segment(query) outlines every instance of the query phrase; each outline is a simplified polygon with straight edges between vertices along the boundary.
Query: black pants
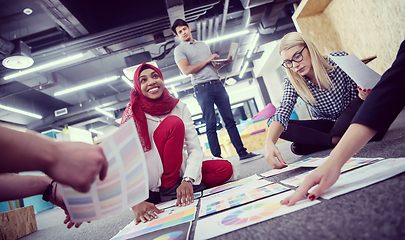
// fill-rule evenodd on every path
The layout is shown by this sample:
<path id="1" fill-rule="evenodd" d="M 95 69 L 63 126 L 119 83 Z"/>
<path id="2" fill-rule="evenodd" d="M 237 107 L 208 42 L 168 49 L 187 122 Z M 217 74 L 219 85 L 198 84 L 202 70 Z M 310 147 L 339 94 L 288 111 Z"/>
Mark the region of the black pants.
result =
<path id="1" fill-rule="evenodd" d="M 382 76 L 380 80 L 367 97 L 362 107 L 361 107 L 352 122 L 367 126 L 377 131 L 377 133 L 372 140 L 378 139 L 382 139 L 392 123 L 403 109 L 405 105 L 404 88 L 405 90 L 405 39 L 401 45 L 396 58 L 392 65 Z"/>
<path id="2" fill-rule="evenodd" d="M 285 140 L 293 142 L 297 145 L 313 145 L 324 146 L 325 149 L 335 147 L 332 143 L 332 137 L 336 136 L 339 137 L 343 136 L 343 135 L 351 123 L 353 118 L 364 101 L 357 97 L 356 97 L 342 113 L 339 117 L 336 122 L 328 120 L 290 120 L 286 131 L 283 132 L 280 137 Z"/>
<path id="3" fill-rule="evenodd" d="M 163 202 L 169 201 L 177 198 L 177 189 L 180 185 L 182 181 L 181 177 L 179 180 L 174 186 L 170 187 L 161 187 L 159 188 L 159 192 L 155 192 L 149 191 L 149 198 L 145 201 L 156 204 Z M 205 189 L 205 185 L 202 183 L 199 185 L 193 185 L 193 193 L 201 191 Z"/>

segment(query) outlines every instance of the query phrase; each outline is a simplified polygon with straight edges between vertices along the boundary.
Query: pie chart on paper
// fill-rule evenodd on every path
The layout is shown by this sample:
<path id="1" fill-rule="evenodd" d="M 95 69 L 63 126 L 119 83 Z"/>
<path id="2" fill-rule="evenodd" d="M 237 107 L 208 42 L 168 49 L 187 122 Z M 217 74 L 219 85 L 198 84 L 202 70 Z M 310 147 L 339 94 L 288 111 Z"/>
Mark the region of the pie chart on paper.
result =
<path id="1" fill-rule="evenodd" d="M 153 239 L 154 240 L 174 240 L 176 239 L 183 234 L 183 231 L 177 231 L 173 232 L 167 233 L 163 235 Z"/>
<path id="2" fill-rule="evenodd" d="M 221 220 L 221 224 L 226 225 L 236 225 L 248 223 L 255 222 L 263 218 L 273 214 L 278 210 L 281 208 L 281 204 L 276 202 L 270 202 L 268 203 L 251 205 L 235 211 L 231 213 Z"/>

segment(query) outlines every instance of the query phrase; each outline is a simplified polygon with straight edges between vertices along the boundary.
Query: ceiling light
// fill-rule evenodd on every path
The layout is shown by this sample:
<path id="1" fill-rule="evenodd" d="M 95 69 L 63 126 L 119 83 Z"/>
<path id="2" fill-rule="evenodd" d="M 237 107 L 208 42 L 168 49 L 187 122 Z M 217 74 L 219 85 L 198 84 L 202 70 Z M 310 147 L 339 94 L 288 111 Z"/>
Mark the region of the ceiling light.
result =
<path id="1" fill-rule="evenodd" d="M 103 135 L 104 133 L 95 129 L 89 129 L 90 132 L 100 135 Z"/>
<path id="2" fill-rule="evenodd" d="M 243 67 L 242 68 L 242 69 L 239 76 L 240 80 L 242 78 L 248 66 L 249 62 L 247 61 L 246 61 Z"/>
<path id="3" fill-rule="evenodd" d="M 115 119 L 115 116 L 111 113 L 97 107 L 96 106 L 95 110 L 107 116 Z"/>
<path id="4" fill-rule="evenodd" d="M 190 77 L 187 75 L 179 75 L 181 76 L 174 77 L 167 80 L 164 80 L 165 85 L 166 84 L 169 84 L 185 78 Z"/>
<path id="5" fill-rule="evenodd" d="M 250 46 L 249 50 L 248 51 L 247 58 L 251 58 L 250 57 L 252 54 L 257 42 L 260 35 L 258 34 L 260 33 L 256 33 L 256 34 L 253 41 Z"/>
<path id="6" fill-rule="evenodd" d="M 239 36 L 248 34 L 249 32 L 249 30 L 245 30 L 231 34 L 226 35 L 216 38 L 205 41 L 203 41 L 207 44 L 208 44 L 220 41 L 231 38 Z"/>
<path id="7" fill-rule="evenodd" d="M 239 104 L 233 105 L 232 104 L 231 109 L 233 109 L 244 106 L 244 105 L 243 101 L 242 103 L 237 103 Z"/>
<path id="8" fill-rule="evenodd" d="M 225 80 L 225 83 L 228 85 L 234 85 L 237 81 L 233 78 L 227 78 L 229 79 Z"/>
<path id="9" fill-rule="evenodd" d="M 44 64 L 40 66 L 35 67 L 13 74 L 9 75 L 4 77 L 4 80 L 8 80 L 24 75 L 44 69 L 53 66 L 58 65 L 62 63 L 68 62 L 82 57 L 85 55 L 81 53 L 79 54 L 73 55 L 69 57 L 54 61 L 50 62 L 51 63 Z"/>
<path id="10" fill-rule="evenodd" d="M 3 66 L 10 69 L 22 69 L 27 68 L 33 65 L 34 61 L 31 57 L 31 48 L 23 42 L 21 41 L 20 41 L 14 45 L 15 50 L 14 48 L 13 54 L 5 58 L 2 62 Z"/>
<path id="11" fill-rule="evenodd" d="M 3 66 L 10 69 L 22 69 L 27 68 L 33 65 L 34 61 L 31 57 L 22 55 L 17 55 L 13 56 L 10 56 L 6 58 L 2 61 Z"/>
<path id="12" fill-rule="evenodd" d="M 199 115 L 196 115 L 192 117 L 191 116 L 192 120 L 197 120 L 202 118 L 202 114 L 197 114 Z"/>
<path id="13" fill-rule="evenodd" d="M 121 79 L 125 82 L 132 88 L 133 87 L 133 83 L 125 76 L 121 76 Z"/>
<path id="14" fill-rule="evenodd" d="M 178 94 L 176 90 L 174 85 L 172 83 L 171 86 L 170 86 L 173 93 L 176 98 L 178 98 Z"/>
<path id="15" fill-rule="evenodd" d="M 87 88 L 98 85 L 115 80 L 119 78 L 119 76 L 114 76 L 100 80 L 85 84 L 75 87 L 67 89 L 60 91 L 54 93 L 54 96 L 59 96 L 68 93 L 76 91 Z"/>
<path id="16" fill-rule="evenodd" d="M 29 8 L 25 8 L 23 11 L 24 14 L 28 15 L 32 14 L 33 10 Z"/>
<path id="17" fill-rule="evenodd" d="M 42 116 L 32 113 L 17 109 L 2 105 L 0 105 L 0 109 L 1 107 L 2 109 L 10 111 L 21 114 L 35 118 L 40 119 L 42 119 Z"/>

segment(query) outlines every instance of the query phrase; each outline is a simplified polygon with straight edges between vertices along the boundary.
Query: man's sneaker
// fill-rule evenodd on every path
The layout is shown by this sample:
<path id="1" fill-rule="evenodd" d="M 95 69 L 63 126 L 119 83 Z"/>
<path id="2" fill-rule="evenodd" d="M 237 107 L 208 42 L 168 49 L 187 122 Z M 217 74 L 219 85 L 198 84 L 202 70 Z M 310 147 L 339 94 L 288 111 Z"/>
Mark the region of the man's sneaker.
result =
<path id="1" fill-rule="evenodd" d="M 259 159 L 265 157 L 261 154 L 257 154 L 250 152 L 251 153 L 247 153 L 245 156 L 241 157 L 240 156 L 240 161 L 247 162 L 248 162 Z"/>

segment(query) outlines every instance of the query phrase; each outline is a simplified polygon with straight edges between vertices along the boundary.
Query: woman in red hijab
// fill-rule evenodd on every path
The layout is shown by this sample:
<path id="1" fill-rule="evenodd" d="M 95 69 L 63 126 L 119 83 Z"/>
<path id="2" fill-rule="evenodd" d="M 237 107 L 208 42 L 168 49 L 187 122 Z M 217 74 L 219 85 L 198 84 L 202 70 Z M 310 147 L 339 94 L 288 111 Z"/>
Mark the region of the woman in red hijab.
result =
<path id="1" fill-rule="evenodd" d="M 186 105 L 177 99 L 170 96 L 169 92 L 165 87 L 161 71 L 152 65 L 143 63 L 136 70 L 134 76 L 134 88 L 131 92 L 131 99 L 123 115 L 121 125 L 127 121 L 134 121 L 136 126 L 145 155 L 148 170 L 149 184 L 149 199 L 133 207 L 135 218 L 135 223 L 146 222 L 157 218 L 157 213 L 163 212 L 153 204 L 177 198 L 176 206 L 184 206 L 190 204 L 194 201 L 194 191 L 200 191 L 207 188 L 219 185 L 230 179 L 233 173 L 232 166 L 227 160 L 217 160 L 203 161 L 204 155 L 189 111 Z"/>

